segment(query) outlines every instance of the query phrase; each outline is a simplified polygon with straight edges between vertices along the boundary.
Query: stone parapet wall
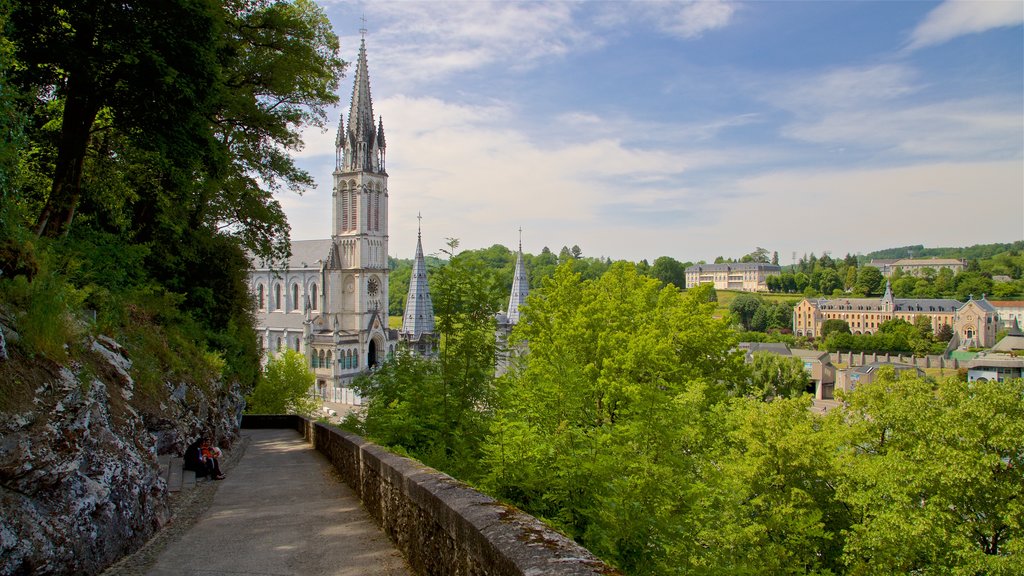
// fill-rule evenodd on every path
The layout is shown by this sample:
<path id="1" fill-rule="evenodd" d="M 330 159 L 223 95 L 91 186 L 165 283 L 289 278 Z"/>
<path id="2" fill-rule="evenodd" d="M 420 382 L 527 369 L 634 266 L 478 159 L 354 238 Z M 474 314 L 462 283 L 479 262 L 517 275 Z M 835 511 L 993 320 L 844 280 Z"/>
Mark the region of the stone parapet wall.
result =
<path id="1" fill-rule="evenodd" d="M 402 552 L 415 572 L 422 575 L 511 576 L 584 576 L 620 574 L 574 542 L 525 513 L 497 501 L 444 474 L 411 459 L 398 456 L 356 435 L 296 416 L 255 416 L 245 415 L 242 428 L 294 428 L 332 463 L 346 482 L 358 495 L 366 509 Z"/>

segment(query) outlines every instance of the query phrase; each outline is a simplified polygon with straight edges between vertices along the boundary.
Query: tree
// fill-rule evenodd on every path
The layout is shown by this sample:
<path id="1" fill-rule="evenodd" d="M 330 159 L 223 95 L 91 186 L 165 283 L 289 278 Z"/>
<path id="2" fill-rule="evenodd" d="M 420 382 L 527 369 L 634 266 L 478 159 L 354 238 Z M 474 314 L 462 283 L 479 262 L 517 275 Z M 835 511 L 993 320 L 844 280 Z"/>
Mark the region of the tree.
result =
<path id="1" fill-rule="evenodd" d="M 958 300 L 965 301 L 971 298 L 978 299 L 992 292 L 992 280 L 984 276 L 978 272 L 968 272 L 964 271 L 956 275 L 954 279 L 955 295 Z"/>
<path id="2" fill-rule="evenodd" d="M 820 337 L 825 338 L 834 333 L 850 334 L 852 333 L 848 324 L 845 320 L 837 319 L 828 319 L 823 322 Z"/>
<path id="3" fill-rule="evenodd" d="M 763 302 L 762 298 L 756 294 L 748 293 L 743 293 L 736 296 L 729 305 L 729 309 L 744 330 L 751 330 L 751 321 Z"/>
<path id="4" fill-rule="evenodd" d="M 834 432 L 841 437 L 835 484 L 838 497 L 847 504 L 853 520 L 847 534 L 842 558 L 850 573 L 1006 574 L 1019 572 L 1024 510 L 1024 454 L 1020 440 L 1024 435 L 1024 380 L 987 381 L 984 387 L 950 378 L 936 384 L 910 375 L 898 379 L 890 369 L 882 369 L 875 381 L 862 386 L 844 399 L 850 404 Z"/>
<path id="5" fill-rule="evenodd" d="M 110 107 L 114 123 L 125 131 L 141 130 L 147 145 L 180 164 L 206 151 L 212 132 L 203 115 L 216 95 L 218 32 L 218 8 L 212 0 L 163 2 L 134 5 L 93 0 L 59 0 L 55 2 L 16 2 L 11 19 L 11 36 L 17 47 L 17 57 L 24 67 L 18 81 L 43 93 L 51 92 L 63 100 L 60 135 L 50 191 L 37 220 L 37 234 L 61 235 L 72 221 L 81 198 L 81 179 L 87 150 L 95 121 L 101 110 Z"/>
<path id="6" fill-rule="evenodd" d="M 724 382 L 736 382 L 745 372 L 726 320 L 716 319 L 701 287 L 683 293 L 637 273 L 634 265 L 616 262 L 600 279 L 583 280 L 564 265 L 533 297 L 513 337 L 530 342 L 524 362 L 499 382 L 498 404 L 484 458 L 488 473 L 483 484 L 496 494 L 549 521 L 628 572 L 656 574 L 672 565 L 676 535 L 696 529 L 697 517 L 684 514 L 696 488 L 685 479 L 697 477 L 692 456 L 720 436 L 702 431 L 712 418 L 710 407 L 725 395 Z"/>
<path id="7" fill-rule="evenodd" d="M 320 406 L 320 401 L 312 396 L 315 376 L 307 365 L 305 355 L 290 349 L 285 349 L 269 361 L 257 385 L 247 400 L 247 412 L 255 414 L 296 414 L 310 417 Z"/>
<path id="8" fill-rule="evenodd" d="M 742 257 L 739 261 L 743 262 L 768 263 L 770 262 L 768 250 L 760 247 L 757 247 L 754 251 Z"/>
<path id="9" fill-rule="evenodd" d="M 758 352 L 753 355 L 750 386 L 744 393 L 757 399 L 765 401 L 777 398 L 796 398 L 805 393 L 810 382 L 810 378 L 804 368 L 803 360 L 795 356 L 784 356 L 767 352 Z"/>
<path id="10" fill-rule="evenodd" d="M 386 363 L 377 371 L 356 381 L 354 385 L 367 406 L 362 422 L 350 419 L 348 423 L 383 445 L 398 448 L 432 466 L 466 479 L 474 479 L 479 472 L 480 443 L 488 427 L 495 357 L 494 323 L 496 283 L 483 259 L 470 252 L 455 253 L 459 241 L 448 239 L 448 263 L 433 272 L 431 286 L 440 351 L 438 359 L 423 359 L 407 353 L 399 354 L 394 361 Z"/>
<path id="11" fill-rule="evenodd" d="M 775 265 L 779 265 L 779 256 L 778 251 L 774 251 L 772 254 L 771 264 Z"/>
<path id="12" fill-rule="evenodd" d="M 854 288 L 855 291 L 866 296 L 879 295 L 884 287 L 884 279 L 880 269 L 873 266 L 864 266 L 859 269 L 857 282 Z"/>
<path id="13" fill-rule="evenodd" d="M 842 282 L 838 274 L 834 268 L 822 268 L 820 272 L 816 272 L 818 279 L 817 289 L 824 294 L 830 294 L 842 287 Z"/>
<path id="14" fill-rule="evenodd" d="M 685 289 L 685 270 L 686 266 L 673 258 L 666 256 L 661 256 L 655 260 L 648 273 L 650 276 L 659 280 L 664 284 L 671 284 L 681 289 Z"/>

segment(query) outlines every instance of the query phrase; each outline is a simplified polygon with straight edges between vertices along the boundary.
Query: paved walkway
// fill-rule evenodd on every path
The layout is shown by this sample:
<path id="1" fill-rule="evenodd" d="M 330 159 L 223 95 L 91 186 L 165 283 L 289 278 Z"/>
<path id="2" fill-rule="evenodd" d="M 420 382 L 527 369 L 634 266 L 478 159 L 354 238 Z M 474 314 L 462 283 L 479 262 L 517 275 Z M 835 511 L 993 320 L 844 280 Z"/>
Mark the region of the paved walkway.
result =
<path id="1" fill-rule="evenodd" d="M 242 430 L 250 443 L 242 459 L 218 485 L 209 509 L 189 530 L 163 550 L 147 573 L 151 576 L 215 575 L 304 576 L 406 576 L 410 573 L 401 555 L 363 509 L 354 494 L 342 481 L 328 461 L 292 430 Z"/>

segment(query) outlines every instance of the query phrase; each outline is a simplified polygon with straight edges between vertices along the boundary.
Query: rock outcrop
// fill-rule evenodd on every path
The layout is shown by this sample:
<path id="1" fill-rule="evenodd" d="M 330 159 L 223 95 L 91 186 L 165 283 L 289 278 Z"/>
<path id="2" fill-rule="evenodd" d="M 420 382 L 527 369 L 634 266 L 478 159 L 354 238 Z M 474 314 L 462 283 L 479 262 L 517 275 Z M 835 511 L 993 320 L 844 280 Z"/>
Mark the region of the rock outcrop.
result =
<path id="1" fill-rule="evenodd" d="M 120 346 L 105 337 L 90 341 L 88 350 L 66 366 L 27 359 L 14 352 L 4 363 L 36 363 L 34 374 L 40 379 L 32 397 L 21 409 L 0 414 L 0 575 L 33 574 L 96 574 L 122 556 L 137 549 L 168 520 L 167 488 L 158 471 L 158 454 L 182 454 L 186 446 L 201 434 L 211 435 L 219 445 L 228 447 L 236 438 L 244 398 L 237 387 L 218 383 L 165 382 L 166 390 L 141 394 L 130 376 L 131 363 Z"/>

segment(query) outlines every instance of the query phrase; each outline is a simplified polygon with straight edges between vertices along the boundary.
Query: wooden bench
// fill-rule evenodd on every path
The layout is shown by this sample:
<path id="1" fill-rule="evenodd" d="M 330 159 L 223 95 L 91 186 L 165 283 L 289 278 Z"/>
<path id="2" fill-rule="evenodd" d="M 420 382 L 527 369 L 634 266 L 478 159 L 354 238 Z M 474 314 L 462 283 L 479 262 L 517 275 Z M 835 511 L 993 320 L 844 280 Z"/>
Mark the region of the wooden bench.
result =
<path id="1" fill-rule="evenodd" d="M 160 455 L 158 459 L 160 470 L 160 474 L 166 481 L 168 492 L 179 492 L 184 489 L 189 489 L 195 487 L 196 483 L 196 475 L 194 471 L 183 469 L 183 458 L 166 455 Z"/>

